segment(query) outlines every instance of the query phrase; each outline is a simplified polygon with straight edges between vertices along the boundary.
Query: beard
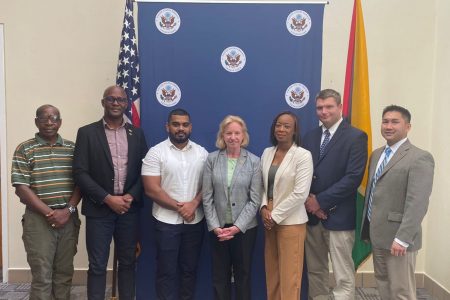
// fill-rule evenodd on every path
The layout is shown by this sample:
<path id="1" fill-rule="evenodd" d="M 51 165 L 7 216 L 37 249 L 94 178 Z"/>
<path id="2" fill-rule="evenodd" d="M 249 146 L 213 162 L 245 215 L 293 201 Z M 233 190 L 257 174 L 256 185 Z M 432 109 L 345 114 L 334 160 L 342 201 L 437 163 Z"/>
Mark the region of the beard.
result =
<path id="1" fill-rule="evenodd" d="M 169 133 L 169 137 L 172 142 L 172 143 L 177 144 L 181 144 L 185 143 L 189 140 L 190 136 L 190 133 L 182 132 L 178 132 L 174 134 L 170 132 Z"/>

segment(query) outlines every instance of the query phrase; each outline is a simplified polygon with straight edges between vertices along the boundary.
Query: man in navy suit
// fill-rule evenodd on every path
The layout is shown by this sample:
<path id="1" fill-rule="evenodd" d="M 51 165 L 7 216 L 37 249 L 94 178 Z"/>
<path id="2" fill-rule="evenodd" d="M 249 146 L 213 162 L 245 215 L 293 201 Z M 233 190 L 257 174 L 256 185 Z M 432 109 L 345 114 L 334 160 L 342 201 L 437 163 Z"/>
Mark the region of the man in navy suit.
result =
<path id="1" fill-rule="evenodd" d="M 316 98 L 316 113 L 322 125 L 307 133 L 303 143 L 304 148 L 310 151 L 313 157 L 314 173 L 309 196 L 305 204 L 309 217 L 305 249 L 309 283 L 309 299 L 320 300 L 329 299 L 329 280 L 328 253 L 330 253 L 336 286 L 332 291 L 335 300 L 355 300 L 355 287 L 354 264 L 352 258 L 352 249 L 354 242 L 356 215 L 356 201 L 357 189 L 362 180 L 367 160 L 367 134 L 353 127 L 342 119 L 342 106 L 340 93 L 331 89 L 326 89 L 319 92 Z"/>
<path id="2" fill-rule="evenodd" d="M 77 135 L 74 157 L 74 178 L 82 193 L 82 212 L 86 217 L 86 244 L 89 262 L 87 289 L 88 300 L 105 300 L 106 271 L 109 254 L 110 244 L 113 236 L 118 259 L 118 277 L 119 299 L 124 300 L 132 300 L 135 296 L 135 252 L 137 240 L 138 224 L 138 209 L 141 205 L 142 187 L 140 174 L 142 159 L 146 155 L 147 147 L 144 135 L 141 129 L 137 128 L 126 122 L 123 114 L 127 108 L 128 102 L 125 91 L 121 87 L 115 86 L 106 88 L 101 101 L 105 113 L 101 120 L 80 128 Z"/>

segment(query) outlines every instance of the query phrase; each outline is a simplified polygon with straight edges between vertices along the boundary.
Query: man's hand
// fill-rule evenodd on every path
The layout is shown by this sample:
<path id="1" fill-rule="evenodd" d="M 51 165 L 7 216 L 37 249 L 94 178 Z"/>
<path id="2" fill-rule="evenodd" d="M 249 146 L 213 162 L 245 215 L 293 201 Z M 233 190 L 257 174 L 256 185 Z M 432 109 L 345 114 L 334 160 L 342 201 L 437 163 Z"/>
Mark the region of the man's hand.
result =
<path id="1" fill-rule="evenodd" d="M 122 196 L 124 200 L 125 201 L 129 203 L 131 207 L 131 204 L 134 199 L 132 195 L 127 193 L 128 194 L 126 194 Z"/>
<path id="2" fill-rule="evenodd" d="M 391 248 L 391 255 L 396 256 L 404 256 L 406 254 L 406 250 L 407 248 L 399 244 L 395 241 L 393 241 Z"/>
<path id="3" fill-rule="evenodd" d="M 196 201 L 191 201 L 187 202 L 178 202 L 177 205 L 177 211 L 183 218 L 186 222 L 192 222 L 194 219 L 197 206 L 198 205 L 194 202 Z"/>
<path id="4" fill-rule="evenodd" d="M 49 224 L 54 228 L 60 228 L 64 226 L 68 221 L 70 217 L 71 214 L 67 208 L 63 209 L 59 209 L 53 210 L 50 213 L 46 214 L 46 219 Z"/>
<path id="5" fill-rule="evenodd" d="M 314 194 L 309 194 L 305 203 L 305 207 L 308 212 L 314 214 L 316 214 L 317 211 L 321 209 L 316 197 Z"/>
<path id="6" fill-rule="evenodd" d="M 269 210 L 265 205 L 261 210 L 261 213 L 262 219 L 265 229 L 270 230 L 275 224 L 271 216 L 271 212 Z"/>
<path id="7" fill-rule="evenodd" d="M 326 220 L 327 218 L 327 214 L 321 209 L 320 209 L 313 214 L 316 215 L 319 219 Z"/>
<path id="8" fill-rule="evenodd" d="M 129 194 L 127 194 L 123 196 L 115 196 L 109 195 L 105 198 L 104 202 L 117 214 L 122 214 L 127 213 L 131 205 L 132 198 Z M 131 197 L 131 201 L 130 199 L 127 195 Z"/>

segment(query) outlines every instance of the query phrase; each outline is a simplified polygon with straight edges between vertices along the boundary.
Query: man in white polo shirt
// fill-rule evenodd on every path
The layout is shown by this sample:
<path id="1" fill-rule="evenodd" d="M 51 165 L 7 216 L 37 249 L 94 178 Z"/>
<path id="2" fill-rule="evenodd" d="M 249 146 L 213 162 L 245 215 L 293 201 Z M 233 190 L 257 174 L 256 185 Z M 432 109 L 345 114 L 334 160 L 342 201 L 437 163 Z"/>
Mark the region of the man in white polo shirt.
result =
<path id="1" fill-rule="evenodd" d="M 152 212 L 155 220 L 157 258 L 156 291 L 158 299 L 176 300 L 181 299 L 194 299 L 195 291 L 197 266 L 202 244 L 204 232 L 204 216 L 201 203 L 201 186 L 203 169 L 208 153 L 204 148 L 189 140 L 192 129 L 189 113 L 181 108 L 170 111 L 166 127 L 169 137 L 149 150 L 143 161 L 142 170 L 142 178 L 146 195 L 153 200 L 153 208 Z"/>

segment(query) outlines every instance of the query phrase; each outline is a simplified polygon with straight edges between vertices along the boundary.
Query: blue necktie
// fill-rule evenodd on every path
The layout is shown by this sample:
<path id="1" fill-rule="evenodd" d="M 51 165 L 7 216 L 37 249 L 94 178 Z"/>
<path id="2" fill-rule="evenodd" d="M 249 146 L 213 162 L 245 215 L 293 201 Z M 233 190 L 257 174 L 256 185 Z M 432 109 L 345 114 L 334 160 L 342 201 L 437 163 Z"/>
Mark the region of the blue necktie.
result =
<path id="1" fill-rule="evenodd" d="M 324 132 L 325 136 L 323 141 L 320 147 L 320 153 L 319 158 L 322 158 L 325 149 L 330 140 L 330 133 L 328 129 L 327 128 Z"/>
<path id="2" fill-rule="evenodd" d="M 388 162 L 389 158 L 389 157 L 392 152 L 391 148 L 387 147 L 384 152 L 385 152 L 385 156 L 382 162 L 376 171 L 376 172 L 371 182 L 369 198 L 368 197 L 368 202 L 367 217 L 370 223 L 371 217 L 371 212 L 373 196 L 375 188 L 375 186 L 379 178 L 382 173 L 384 168 Z"/>

